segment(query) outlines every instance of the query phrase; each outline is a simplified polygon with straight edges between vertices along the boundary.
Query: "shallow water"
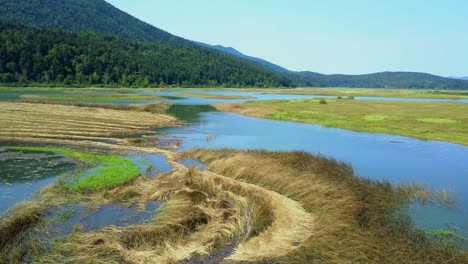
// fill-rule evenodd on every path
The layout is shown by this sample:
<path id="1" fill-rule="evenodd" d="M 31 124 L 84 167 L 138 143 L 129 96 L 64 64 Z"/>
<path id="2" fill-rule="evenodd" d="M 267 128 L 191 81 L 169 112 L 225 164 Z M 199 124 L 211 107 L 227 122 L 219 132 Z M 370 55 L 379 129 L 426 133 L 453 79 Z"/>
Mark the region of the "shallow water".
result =
<path id="1" fill-rule="evenodd" d="M 201 171 L 205 171 L 206 170 L 206 166 L 204 164 L 197 160 L 191 159 L 180 159 L 182 160 L 178 160 L 178 164 L 179 163 L 185 166 L 190 168 L 191 167 L 195 167 L 197 168 Z"/>
<path id="2" fill-rule="evenodd" d="M 0 151 L 0 214 L 17 203 L 32 197 L 35 192 L 41 188 L 53 182 L 57 176 L 76 170 L 79 166 L 74 160 L 66 156 L 52 153 L 43 152 L 9 151 Z"/>
<path id="3" fill-rule="evenodd" d="M 131 152 L 128 158 L 132 161 L 139 167 L 142 174 L 150 177 L 154 177 L 162 173 L 166 173 L 172 171 L 172 168 L 168 162 L 167 158 L 164 155 L 160 154 L 143 153 L 137 152 Z"/>
<path id="4" fill-rule="evenodd" d="M 85 232 L 96 231 L 103 227 L 112 226 L 123 227 L 123 226 L 144 224 L 150 222 L 157 213 L 159 208 L 163 203 L 159 201 L 149 201 L 144 209 L 140 210 L 137 205 L 127 207 L 117 204 L 109 204 L 103 205 L 95 210 L 90 210 L 84 205 L 74 204 L 70 204 L 57 208 L 51 209 L 46 213 L 47 223 L 47 231 L 38 235 L 44 243 L 52 239 L 69 236 L 75 228 Z"/>
<path id="5" fill-rule="evenodd" d="M 107 226 L 116 226 L 120 227 L 124 226 L 142 224 L 149 222 L 153 217 L 156 213 L 157 209 L 162 205 L 162 202 L 156 201 L 151 201 L 147 203 L 145 210 L 139 210 L 138 206 L 134 205 L 130 207 L 124 207 L 120 205 L 116 204 L 103 205 L 97 210 L 82 218 L 79 224 L 81 224 L 85 232 L 98 230 L 102 227 Z"/>

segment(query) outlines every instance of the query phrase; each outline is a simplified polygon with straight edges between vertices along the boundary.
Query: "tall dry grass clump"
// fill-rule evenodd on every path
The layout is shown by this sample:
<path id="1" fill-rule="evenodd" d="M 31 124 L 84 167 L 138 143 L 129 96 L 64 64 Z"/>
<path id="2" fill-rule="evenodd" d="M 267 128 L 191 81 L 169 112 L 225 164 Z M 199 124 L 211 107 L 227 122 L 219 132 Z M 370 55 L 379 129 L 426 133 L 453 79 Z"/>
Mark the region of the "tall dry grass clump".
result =
<path id="1" fill-rule="evenodd" d="M 302 204 L 306 211 L 315 216 L 311 237 L 286 256 L 274 260 L 280 263 L 467 263 L 468 251 L 449 248 L 431 241 L 422 233 L 412 228 L 408 218 L 400 208 L 407 201 L 407 197 L 388 183 L 382 183 L 356 177 L 349 165 L 329 159 L 300 152 L 279 152 L 223 150 L 215 151 L 198 149 L 185 152 L 183 156 L 197 159 L 205 163 L 211 171 L 221 174 L 241 182 L 251 183 L 286 196 Z"/>
<path id="2" fill-rule="evenodd" d="M 43 204 L 36 202 L 24 202 L 19 204 L 2 218 L 0 220 L 0 263 L 18 263 L 21 258 L 28 252 L 32 252 L 37 250 L 36 245 L 30 241 L 32 243 L 27 243 L 24 240 L 25 235 L 29 232 L 29 229 L 37 224 L 43 216 L 45 211 L 45 207 Z"/>

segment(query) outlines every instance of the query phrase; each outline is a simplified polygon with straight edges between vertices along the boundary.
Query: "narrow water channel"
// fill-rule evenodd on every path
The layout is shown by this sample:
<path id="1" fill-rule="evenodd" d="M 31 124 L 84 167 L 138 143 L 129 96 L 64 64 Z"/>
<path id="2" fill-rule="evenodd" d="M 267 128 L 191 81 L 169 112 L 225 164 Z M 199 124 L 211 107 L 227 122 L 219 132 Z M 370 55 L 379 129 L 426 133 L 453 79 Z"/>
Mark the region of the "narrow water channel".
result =
<path id="1" fill-rule="evenodd" d="M 314 154 L 318 154 L 344 161 L 352 165 L 356 175 L 377 180 L 384 180 L 394 183 L 418 183 L 429 186 L 435 190 L 447 189 L 453 192 L 461 208 L 448 208 L 439 206 L 435 204 L 415 204 L 409 208 L 415 223 L 428 231 L 439 229 L 452 229 L 468 238 L 468 195 L 465 190 L 468 185 L 468 147 L 451 143 L 436 141 L 425 141 L 401 136 L 356 132 L 347 130 L 300 123 L 253 118 L 237 114 L 217 112 L 209 106 L 181 105 L 173 105 L 168 112 L 188 122 L 187 126 L 161 129 L 157 131 L 167 136 L 183 138 L 181 146 L 177 151 L 181 151 L 193 148 L 216 148 L 261 149 L 281 151 L 299 150 Z"/>

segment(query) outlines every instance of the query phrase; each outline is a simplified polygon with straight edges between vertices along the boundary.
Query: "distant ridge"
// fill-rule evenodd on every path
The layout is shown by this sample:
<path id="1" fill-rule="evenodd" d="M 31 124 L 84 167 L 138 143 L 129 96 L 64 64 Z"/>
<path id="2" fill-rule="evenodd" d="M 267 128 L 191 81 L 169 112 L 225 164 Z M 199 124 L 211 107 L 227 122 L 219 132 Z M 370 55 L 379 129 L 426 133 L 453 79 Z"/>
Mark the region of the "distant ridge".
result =
<path id="1" fill-rule="evenodd" d="M 212 48 L 235 56 L 253 61 L 264 65 L 271 69 L 284 74 L 294 81 L 295 84 L 299 86 L 334 87 L 369 88 L 402 88 L 425 89 L 468 89 L 468 77 L 450 77 L 448 78 L 425 73 L 413 72 L 389 72 L 391 71 L 357 75 L 335 74 L 327 75 L 309 71 L 291 71 L 278 65 L 259 58 L 246 55 L 231 47 L 225 47 L 221 45 L 211 45 L 199 42 L 194 42 L 201 46 Z"/>
<path id="2" fill-rule="evenodd" d="M 280 72 L 290 72 L 290 71 L 276 64 L 270 62 L 263 59 L 251 56 L 246 55 L 231 47 L 225 47 L 221 45 L 210 45 L 205 43 L 199 42 L 193 42 L 201 46 L 210 48 L 224 52 L 241 58 L 248 59 L 248 60 L 262 64 L 268 67 L 273 70 Z"/>
<path id="3" fill-rule="evenodd" d="M 464 80 L 468 81 L 468 76 L 463 76 L 465 77 L 448 77 L 448 78 L 460 80 Z"/>

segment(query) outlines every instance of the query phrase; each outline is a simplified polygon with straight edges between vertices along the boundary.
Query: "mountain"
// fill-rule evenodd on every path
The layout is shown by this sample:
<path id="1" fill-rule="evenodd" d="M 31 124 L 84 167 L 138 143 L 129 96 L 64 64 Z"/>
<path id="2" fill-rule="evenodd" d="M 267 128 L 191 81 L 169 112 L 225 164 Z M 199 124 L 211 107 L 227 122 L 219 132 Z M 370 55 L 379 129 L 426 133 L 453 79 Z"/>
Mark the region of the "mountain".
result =
<path id="1" fill-rule="evenodd" d="M 300 72 L 297 74 L 306 80 L 314 80 L 327 87 L 359 87 L 364 88 L 368 87 L 375 88 L 403 88 L 426 89 L 468 89 L 468 81 L 462 80 L 457 80 L 424 73 L 410 72 L 384 72 L 359 75 L 354 75 L 334 74 L 328 75 L 311 72 Z"/>
<path id="2" fill-rule="evenodd" d="M 0 0 L 0 20 L 5 22 L 1 33 L 4 39 L 0 39 L 0 82 L 13 83 L 48 82 L 61 83 L 67 80 L 74 84 L 83 85 L 91 83 L 102 84 L 139 85 L 137 83 L 147 83 L 152 86 L 162 82 L 167 84 L 184 86 L 188 85 L 199 86 L 286 86 L 400 88 L 446 89 L 468 89 L 468 81 L 451 79 L 422 73 L 398 72 L 387 72 L 359 75 L 346 75 L 338 74 L 328 75 L 312 72 L 292 72 L 280 66 L 262 59 L 243 54 L 233 48 L 190 41 L 173 35 L 140 20 L 120 10 L 103 0 Z M 43 46 L 42 50 L 34 49 L 28 38 L 41 40 L 51 46 Z M 19 41 L 38 54 L 34 54 L 17 45 L 10 42 Z M 40 33 L 55 39 L 49 40 L 39 37 Z M 117 55 L 127 59 L 129 63 L 116 59 Z M 102 52 L 98 54 L 89 51 L 91 47 Z M 84 52 L 82 59 L 76 51 Z M 61 73 L 56 74 L 60 67 L 64 69 Z M 11 25 L 22 25 L 26 27 L 15 27 Z M 13 55 L 10 50 L 17 50 Z M 109 81 L 108 75 L 114 76 Z M 46 50 L 52 54 L 44 54 Z M 93 43 L 86 43 L 87 39 Z"/>
<path id="3" fill-rule="evenodd" d="M 371 88 L 403 88 L 426 89 L 468 89 L 468 77 L 458 77 L 460 78 L 451 77 L 447 78 L 425 73 L 407 72 L 385 72 L 357 75 L 332 74 L 328 75 L 307 71 L 297 72 L 288 70 L 280 66 L 262 59 L 246 55 L 233 48 L 219 45 L 210 45 L 199 42 L 194 42 L 199 45 L 217 50 L 264 65 L 271 69 L 284 74 L 287 77 L 297 86 L 320 87 L 348 87 Z"/>
<path id="4" fill-rule="evenodd" d="M 156 41 L 178 43 L 183 43 L 187 41 L 162 30 L 140 20 L 120 10 L 103 0 L 22 0 L 18 1 L 14 0 L 0 0 L 0 19 L 10 23 L 46 29 L 59 29 L 69 31 L 73 31 L 96 32 L 110 34 L 126 38 L 147 41 Z"/>
<path id="5" fill-rule="evenodd" d="M 251 56 L 246 55 L 231 47 L 226 47 L 219 45 L 210 45 L 205 43 L 199 42 L 193 42 L 201 46 L 213 49 L 242 58 L 255 62 L 259 63 L 268 67 L 269 68 L 278 72 L 282 72 L 286 73 L 290 71 L 276 64 L 270 62 L 263 59 Z"/>
<path id="6" fill-rule="evenodd" d="M 13 83 L 36 83 L 86 85 L 90 84 L 139 85 L 157 85 L 161 83 L 180 86 L 231 86 L 235 87 L 254 86 L 289 86 L 293 84 L 286 77 L 258 63 L 204 47 L 171 34 L 139 20 L 120 10 L 103 0 L 0 0 L 0 20 L 3 21 L 0 42 L 0 82 L 8 84 Z M 74 34 L 62 31 L 75 32 Z"/>
<path id="7" fill-rule="evenodd" d="M 0 83 L 12 85 L 35 85 L 39 84 L 56 85 L 76 85 L 80 86 L 97 85 L 144 86 L 172 85 L 187 87 L 191 86 L 268 87 L 288 86 L 292 85 L 291 81 L 284 76 L 260 64 L 255 63 L 220 52 L 202 47 L 186 45 L 178 45 L 168 42 L 151 42 L 127 39 L 115 36 L 92 32 L 67 32 L 59 30 L 32 28 L 0 22 Z"/>
<path id="8" fill-rule="evenodd" d="M 451 77 L 453 76 L 447 78 L 462 80 L 467 80 L 468 82 L 468 76 L 460 77 Z"/>

